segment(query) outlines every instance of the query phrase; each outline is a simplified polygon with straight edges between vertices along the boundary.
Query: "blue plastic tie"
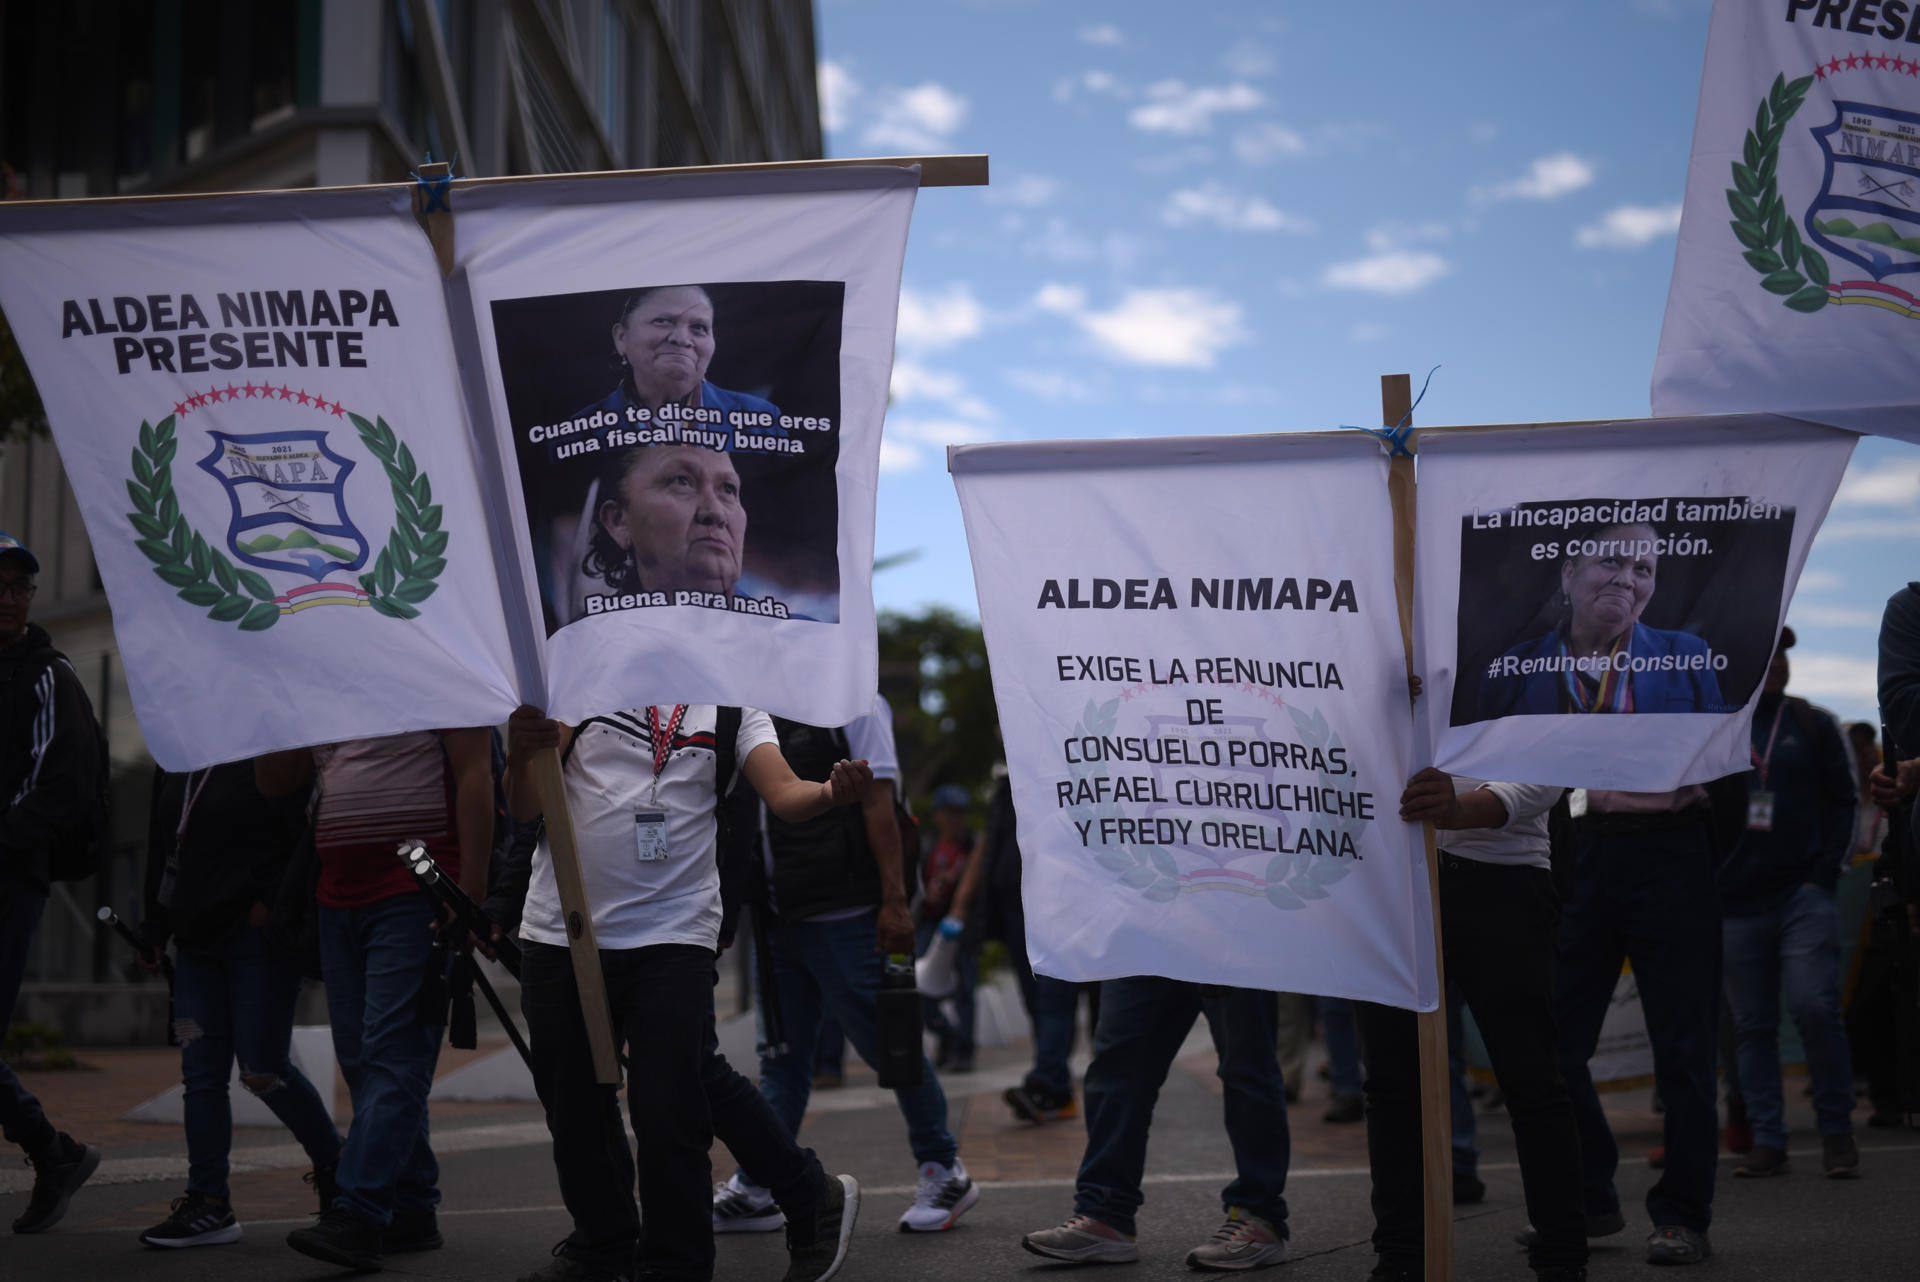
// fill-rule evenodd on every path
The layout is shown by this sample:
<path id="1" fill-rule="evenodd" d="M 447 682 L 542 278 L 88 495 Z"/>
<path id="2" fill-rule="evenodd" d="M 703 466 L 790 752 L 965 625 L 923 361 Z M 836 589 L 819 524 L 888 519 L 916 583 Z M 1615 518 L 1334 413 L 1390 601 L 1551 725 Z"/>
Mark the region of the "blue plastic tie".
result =
<path id="1" fill-rule="evenodd" d="M 1406 447 L 1413 430 L 1411 422 L 1412 412 L 1423 400 L 1433 375 L 1441 367 L 1437 365 L 1430 369 L 1419 393 L 1400 422 L 1392 427 L 1368 428 L 1351 425 L 1340 425 L 1343 430 L 1358 430 L 1375 437 L 1390 447 L 1390 456 L 1412 458 L 1414 453 Z"/>
<path id="2" fill-rule="evenodd" d="M 449 165 L 449 171 L 446 175 L 431 179 L 421 177 L 417 171 L 412 174 L 418 185 L 426 191 L 423 213 L 444 212 L 451 213 L 448 197 L 451 189 L 452 171 L 457 162 L 457 153 L 453 163 Z M 424 164 L 432 164 L 431 151 L 425 154 Z"/>

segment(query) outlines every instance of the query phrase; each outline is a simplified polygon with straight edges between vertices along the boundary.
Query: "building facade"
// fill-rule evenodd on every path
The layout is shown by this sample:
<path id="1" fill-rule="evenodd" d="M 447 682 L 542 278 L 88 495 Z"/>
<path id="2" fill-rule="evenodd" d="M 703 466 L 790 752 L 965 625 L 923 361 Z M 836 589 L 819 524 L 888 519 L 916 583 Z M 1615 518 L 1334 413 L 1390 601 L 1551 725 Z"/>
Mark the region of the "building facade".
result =
<path id="1" fill-rule="evenodd" d="M 7 198 L 68 198 L 401 182 L 425 156 L 454 160 L 457 177 L 813 159 L 823 155 L 811 0 L 59 0 L 0 0 L 0 154 Z M 103 902 L 138 916 L 152 768 L 127 694 L 110 615 L 76 504 L 51 440 L 9 432 L 0 455 L 0 526 L 33 549 L 43 566 L 34 615 L 75 663 L 108 733 L 115 767 L 115 853 L 95 883 L 57 887 L 29 965 L 29 980 L 91 982 L 117 977 L 124 961 L 92 919 Z"/>

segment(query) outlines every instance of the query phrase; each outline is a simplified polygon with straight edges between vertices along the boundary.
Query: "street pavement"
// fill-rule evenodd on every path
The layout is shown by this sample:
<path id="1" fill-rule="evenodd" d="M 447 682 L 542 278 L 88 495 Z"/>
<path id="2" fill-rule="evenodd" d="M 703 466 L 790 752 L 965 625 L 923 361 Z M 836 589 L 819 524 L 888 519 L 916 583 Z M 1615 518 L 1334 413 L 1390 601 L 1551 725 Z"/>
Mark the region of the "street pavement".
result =
<path id="1" fill-rule="evenodd" d="M 56 1230 L 33 1238 L 0 1234 L 0 1282 L 90 1282 L 95 1279 L 291 1282 L 347 1277 L 289 1250 L 282 1239 L 314 1209 L 302 1155 L 277 1128 L 237 1128 L 233 1200 L 246 1236 L 233 1245 L 173 1252 L 141 1247 L 137 1232 L 162 1219 L 184 1186 L 184 1142 L 178 1126 L 120 1120 L 127 1111 L 178 1080 L 177 1052 L 140 1048 L 80 1050 L 81 1070 L 21 1074 L 59 1126 L 103 1148 L 107 1160 Z M 862 1183 L 864 1199 L 846 1280 L 1020 1278 L 1049 1282 L 1071 1267 L 1048 1264 L 1020 1249 L 1021 1235 L 1068 1217 L 1084 1132 L 1078 1121 L 1035 1127 L 1015 1122 L 999 1096 L 1024 1070 L 1025 1045 L 983 1052 L 976 1073 L 946 1078 L 953 1124 L 983 1197 L 952 1232 L 923 1236 L 898 1233 L 895 1221 L 911 1199 L 915 1173 L 898 1112 L 862 1066 L 838 1090 L 818 1093 L 802 1134 L 832 1171 L 851 1171 Z M 1698 1272 L 1719 1279 L 1909 1282 L 1920 1277 L 1920 1131 L 1860 1130 L 1864 1178 L 1848 1182 L 1824 1180 L 1801 1079 L 1789 1078 L 1794 1172 L 1763 1182 L 1731 1179 L 1732 1158 L 1723 1158 L 1712 1239 L 1716 1255 Z M 387 1273 L 404 1278 L 507 1280 L 542 1264 L 570 1227 L 555 1187 L 544 1125 L 536 1104 L 435 1103 L 433 1125 L 442 1170 L 444 1250 L 389 1258 Z M 1232 1172 L 1212 1052 L 1199 1025 L 1159 1097 L 1140 1223 L 1141 1264 L 1092 1272 L 1124 1279 L 1191 1277 L 1183 1258 L 1219 1224 L 1218 1194 Z M 1325 1124 L 1326 1083 L 1311 1075 L 1293 1117 L 1290 1260 L 1265 1276 L 1296 1282 L 1364 1278 L 1372 1265 L 1363 1125 Z M 1456 1279 L 1529 1279 L 1513 1235 L 1527 1220 L 1504 1113 L 1481 1118 L 1483 1204 L 1456 1209 Z M 1606 1097 L 1623 1153 L 1620 1186 L 1630 1223 L 1626 1232 L 1595 1244 L 1593 1279 L 1673 1277 L 1644 1263 L 1642 1195 L 1657 1176 L 1641 1158 L 1659 1139 L 1659 1120 L 1642 1088 Z M 774 1280 L 785 1268 L 782 1235 L 722 1236 L 717 1277 Z M 24 1204 L 27 1173 L 10 1165 L 0 1173 L 0 1216 L 9 1221 Z M 485 1040 L 480 1052 L 444 1052 L 442 1075 L 505 1043 Z M 723 1150 L 715 1150 L 715 1178 L 732 1170 Z"/>

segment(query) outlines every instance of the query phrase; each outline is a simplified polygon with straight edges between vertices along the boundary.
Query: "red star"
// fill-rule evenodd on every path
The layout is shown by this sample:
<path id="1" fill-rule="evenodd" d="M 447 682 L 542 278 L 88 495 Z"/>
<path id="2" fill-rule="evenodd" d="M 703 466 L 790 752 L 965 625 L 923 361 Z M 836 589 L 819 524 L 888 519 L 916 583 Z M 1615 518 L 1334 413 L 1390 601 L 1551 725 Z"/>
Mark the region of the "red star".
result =
<path id="1" fill-rule="evenodd" d="M 1816 79 L 1825 79 L 1828 73 L 1826 64 L 1818 64 L 1815 71 Z"/>
<path id="2" fill-rule="evenodd" d="M 236 400 L 240 398 L 240 389 L 229 383 L 225 389 L 228 399 Z"/>
<path id="3" fill-rule="evenodd" d="M 1868 60 L 1872 66 L 1878 69 L 1884 69 L 1888 66 L 1889 58 L 1885 55 L 1870 56 Z"/>
<path id="4" fill-rule="evenodd" d="M 1920 60 L 1909 60 L 1907 74 L 1911 77 L 1920 76 Z"/>
<path id="5" fill-rule="evenodd" d="M 258 388 L 250 382 L 242 387 L 246 397 L 250 399 L 255 398 L 261 389 Z"/>
<path id="6" fill-rule="evenodd" d="M 203 399 L 200 395 L 196 394 L 188 398 L 187 403 L 190 408 L 198 408 L 203 404 Z"/>
<path id="7" fill-rule="evenodd" d="M 283 385 L 277 389 L 279 398 L 284 401 L 292 399 L 293 394 L 291 388 Z"/>
<path id="8" fill-rule="evenodd" d="M 340 403 L 336 401 L 332 407 L 331 412 L 335 417 L 341 417 L 345 414 Z"/>
<path id="9" fill-rule="evenodd" d="M 1907 64 L 1904 58 L 1896 58 L 1892 69 L 1897 73 L 1906 72 Z"/>
<path id="10" fill-rule="evenodd" d="M 1849 70 L 1856 69 L 1860 66 L 1862 59 L 1860 55 L 1849 54 L 1846 60 L 1846 65 Z"/>
<path id="11" fill-rule="evenodd" d="M 1121 698 L 1125 701 L 1131 701 L 1134 692 L 1132 687 L 1127 687 L 1122 690 Z"/>
<path id="12" fill-rule="evenodd" d="M 312 404 L 314 398 L 310 397 L 303 389 L 297 393 L 295 398 L 301 405 L 306 406 Z"/>
<path id="13" fill-rule="evenodd" d="M 1829 74 L 1837 74 L 1841 68 L 1841 61 L 1837 56 L 1828 65 Z"/>
<path id="14" fill-rule="evenodd" d="M 174 410 L 175 415 L 184 415 L 187 411 L 187 406 L 185 402 L 175 403 Z"/>

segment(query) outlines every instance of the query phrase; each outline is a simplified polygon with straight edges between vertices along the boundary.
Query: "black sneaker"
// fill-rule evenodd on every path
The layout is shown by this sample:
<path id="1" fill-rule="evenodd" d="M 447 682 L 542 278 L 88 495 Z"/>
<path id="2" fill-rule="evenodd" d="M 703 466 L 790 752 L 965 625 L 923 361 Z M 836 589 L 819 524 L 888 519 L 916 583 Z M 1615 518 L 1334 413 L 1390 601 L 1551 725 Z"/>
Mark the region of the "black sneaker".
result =
<path id="1" fill-rule="evenodd" d="M 552 1248 L 553 1261 L 541 1268 L 521 1275 L 515 1282 L 631 1282 L 627 1274 L 593 1268 L 570 1253 L 571 1239 L 563 1239 Z"/>
<path id="2" fill-rule="evenodd" d="M 1623 1231 L 1626 1223 L 1622 1211 L 1616 1210 L 1607 1214 L 1587 1216 L 1585 1236 L 1590 1239 L 1608 1236 Z M 1541 1240 L 1538 1230 L 1529 1224 L 1513 1236 L 1516 1244 L 1531 1250 L 1539 1245 Z"/>
<path id="3" fill-rule="evenodd" d="M 57 1132 L 53 1141 L 38 1155 L 29 1154 L 27 1162 L 35 1170 L 35 1182 L 25 1211 L 12 1222 L 12 1232 L 19 1234 L 39 1233 L 54 1226 L 65 1215 L 73 1195 L 95 1171 L 101 1159 L 100 1149 L 75 1141 L 64 1132 Z"/>
<path id="4" fill-rule="evenodd" d="M 233 1213 L 229 1202 L 190 1192 L 172 1201 L 170 1215 L 166 1220 L 141 1234 L 140 1241 L 153 1247 L 182 1248 L 222 1244 L 238 1241 L 242 1236 L 242 1230 Z"/>
<path id="5" fill-rule="evenodd" d="M 339 1193 L 336 1164 L 323 1167 L 315 1167 L 303 1177 L 303 1181 L 313 1187 L 317 1196 L 319 1207 L 317 1214 L 323 1214 L 331 1208 Z"/>
<path id="6" fill-rule="evenodd" d="M 314 1225 L 293 1230 L 286 1239 L 289 1246 L 307 1256 L 343 1267 L 363 1272 L 377 1272 L 383 1269 L 380 1231 L 344 1208 L 336 1205 L 320 1216 Z"/>
<path id="7" fill-rule="evenodd" d="M 1588 1275 L 1585 1266 L 1574 1266 L 1564 1265 L 1544 1268 L 1536 1271 L 1536 1282 L 1587 1282 Z"/>
<path id="8" fill-rule="evenodd" d="M 1029 1123 L 1040 1124 L 1053 1121 L 1069 1120 L 1078 1116 L 1077 1104 L 1072 1094 L 1056 1097 L 1046 1092 L 1024 1086 L 1014 1086 L 1003 1092 L 1003 1098 L 1018 1118 Z"/>
<path id="9" fill-rule="evenodd" d="M 1323 1114 L 1323 1122 L 1331 1124 L 1350 1124 L 1364 1120 L 1364 1098 L 1359 1094 L 1339 1094 L 1332 1097 L 1329 1107 Z"/>
<path id="10" fill-rule="evenodd" d="M 1452 1177 L 1452 1203 L 1456 1205 L 1471 1205 L 1480 1203 L 1485 1199 L 1486 1186 L 1475 1174 L 1455 1173 Z"/>
<path id="11" fill-rule="evenodd" d="M 859 1185 L 851 1174 L 827 1178 L 815 1208 L 799 1223 L 789 1220 L 787 1226 L 787 1242 L 790 1264 L 782 1282 L 825 1282 L 836 1274 L 844 1263 L 860 1203 Z"/>
<path id="12" fill-rule="evenodd" d="M 414 1215 L 394 1215 L 384 1233 L 382 1245 L 385 1253 L 409 1253 L 441 1248 L 445 1242 L 438 1229 L 436 1214 L 432 1210 Z"/>

